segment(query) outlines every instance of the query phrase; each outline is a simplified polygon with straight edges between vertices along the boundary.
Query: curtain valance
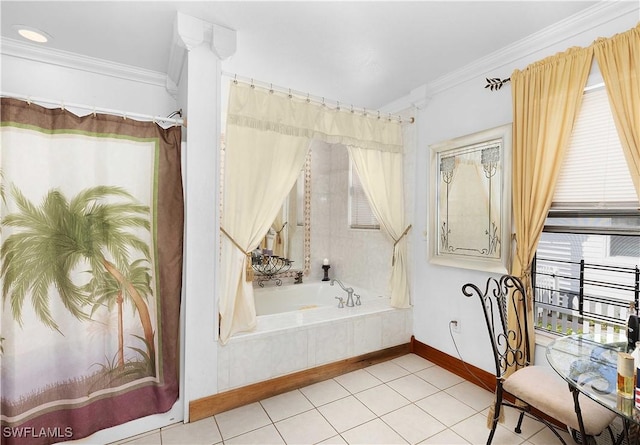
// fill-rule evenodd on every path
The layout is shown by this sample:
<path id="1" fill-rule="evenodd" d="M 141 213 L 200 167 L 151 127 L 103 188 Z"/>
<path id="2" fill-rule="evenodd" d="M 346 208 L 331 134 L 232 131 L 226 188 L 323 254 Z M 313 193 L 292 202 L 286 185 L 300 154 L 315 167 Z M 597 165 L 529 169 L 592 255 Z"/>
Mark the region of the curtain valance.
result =
<path id="1" fill-rule="evenodd" d="M 361 148 L 402 153 L 402 136 L 401 124 L 397 120 L 373 115 L 366 116 L 360 112 L 334 109 L 293 96 L 269 91 L 256 86 L 234 81 L 230 84 L 233 91 L 230 97 L 227 119 L 227 123 L 232 125 L 279 133 L 285 135 L 303 137 L 310 139 L 319 139 L 332 144 L 339 143 L 349 146 L 356 146 Z"/>

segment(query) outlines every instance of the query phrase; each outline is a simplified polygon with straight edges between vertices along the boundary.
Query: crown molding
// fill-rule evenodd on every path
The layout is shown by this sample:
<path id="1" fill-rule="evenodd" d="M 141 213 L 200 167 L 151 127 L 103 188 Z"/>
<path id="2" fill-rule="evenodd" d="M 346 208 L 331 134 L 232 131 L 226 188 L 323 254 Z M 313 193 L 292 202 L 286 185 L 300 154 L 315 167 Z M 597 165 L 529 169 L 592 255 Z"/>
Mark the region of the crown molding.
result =
<path id="1" fill-rule="evenodd" d="M 459 69 L 428 83 L 429 95 L 433 95 L 478 77 L 478 73 L 485 73 L 503 66 L 512 66 L 518 61 L 567 39 L 628 14 L 639 11 L 639 5 L 637 1 L 615 0 L 617 1 L 603 1 L 581 12 L 541 30 Z M 514 68 L 509 68 L 509 72 L 501 75 L 506 76 L 510 75 Z"/>
<path id="2" fill-rule="evenodd" d="M 105 60 L 79 54 L 35 45 L 9 38 L 1 37 L 0 42 L 0 53 L 9 56 L 63 67 L 103 75 L 164 87 L 166 86 L 166 74 Z"/>

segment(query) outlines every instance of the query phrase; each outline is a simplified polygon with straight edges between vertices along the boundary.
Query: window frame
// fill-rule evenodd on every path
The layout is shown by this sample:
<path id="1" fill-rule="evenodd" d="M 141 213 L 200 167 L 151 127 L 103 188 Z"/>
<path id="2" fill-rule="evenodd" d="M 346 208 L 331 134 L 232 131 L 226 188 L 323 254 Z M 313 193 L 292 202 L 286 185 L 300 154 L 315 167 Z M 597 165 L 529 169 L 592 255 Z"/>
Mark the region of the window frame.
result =
<path id="1" fill-rule="evenodd" d="M 353 162 L 349 159 L 348 190 L 348 228 L 354 230 L 379 231 L 381 227 L 371 207 L 371 205 L 364 191 L 364 189 L 355 169 Z M 366 221 L 358 222 L 354 222 L 354 218 L 361 212 L 369 213 L 363 216 L 363 220 L 375 221 L 376 222 L 367 224 Z"/>

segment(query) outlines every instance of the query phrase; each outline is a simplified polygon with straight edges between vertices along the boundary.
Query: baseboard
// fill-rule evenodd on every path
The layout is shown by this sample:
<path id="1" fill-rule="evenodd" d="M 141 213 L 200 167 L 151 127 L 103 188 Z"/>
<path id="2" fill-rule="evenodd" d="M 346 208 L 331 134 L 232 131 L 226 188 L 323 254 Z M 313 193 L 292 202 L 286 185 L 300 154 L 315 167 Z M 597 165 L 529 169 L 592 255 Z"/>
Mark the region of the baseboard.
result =
<path id="1" fill-rule="evenodd" d="M 370 353 L 320 366 L 238 388 L 195 400 L 189 403 L 189 421 L 193 422 L 216 414 L 270 397 L 329 379 L 333 378 L 342 374 L 360 369 L 410 353 L 411 342 Z"/>
<path id="2" fill-rule="evenodd" d="M 496 379 L 495 375 L 482 369 L 469 364 L 458 358 L 449 355 L 417 340 L 412 335 L 410 343 L 410 351 L 415 354 L 447 370 L 484 389 L 494 392 L 496 384 Z M 532 409 L 532 414 L 541 417 L 560 428 L 566 428 L 566 425 L 533 408 Z M 509 394 L 505 398 L 513 403 L 514 399 Z"/>
<path id="3" fill-rule="evenodd" d="M 412 335 L 411 340 L 411 351 L 415 354 L 426 359 L 442 368 L 447 370 L 476 385 L 493 392 L 496 385 L 496 379 L 494 375 L 480 368 L 474 366 L 425 344 L 417 340 Z"/>

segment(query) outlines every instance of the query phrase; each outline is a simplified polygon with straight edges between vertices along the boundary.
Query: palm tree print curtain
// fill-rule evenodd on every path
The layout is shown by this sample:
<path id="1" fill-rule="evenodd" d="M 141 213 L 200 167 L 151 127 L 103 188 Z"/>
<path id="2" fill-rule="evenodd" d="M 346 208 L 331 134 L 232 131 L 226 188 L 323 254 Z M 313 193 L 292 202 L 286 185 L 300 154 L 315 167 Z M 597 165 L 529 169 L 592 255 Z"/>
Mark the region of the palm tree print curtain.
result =
<path id="1" fill-rule="evenodd" d="M 170 409 L 178 397 L 178 348 L 182 261 L 183 203 L 180 170 L 180 127 L 164 129 L 154 123 L 97 114 L 80 117 L 61 109 L 52 110 L 13 99 L 1 99 L 0 154 L 0 273 L 2 300 L 0 323 L 0 435 L 3 444 L 45 444 L 83 438 L 99 430 Z"/>

